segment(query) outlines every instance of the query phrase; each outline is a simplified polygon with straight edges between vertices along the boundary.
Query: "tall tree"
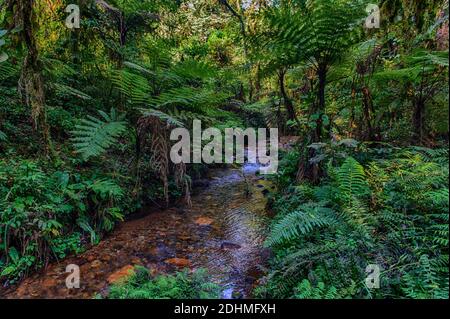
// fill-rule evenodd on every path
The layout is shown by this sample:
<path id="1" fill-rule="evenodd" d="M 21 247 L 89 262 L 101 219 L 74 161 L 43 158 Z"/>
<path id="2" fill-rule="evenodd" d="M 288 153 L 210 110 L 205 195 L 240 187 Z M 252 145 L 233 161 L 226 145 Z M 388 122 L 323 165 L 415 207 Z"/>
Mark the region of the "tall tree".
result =
<path id="1" fill-rule="evenodd" d="M 36 0 L 10 0 L 6 2 L 7 9 L 13 16 L 13 22 L 9 29 L 16 28 L 19 32 L 20 41 L 25 46 L 26 52 L 22 67 L 21 75 L 19 80 L 18 89 L 24 101 L 31 109 L 33 124 L 34 129 L 39 132 L 42 138 L 46 154 L 51 150 L 51 144 L 49 128 L 47 122 L 44 79 L 42 73 L 43 66 L 40 60 L 38 47 L 36 41 L 37 21 L 36 17 L 37 13 L 34 7 Z"/>
<path id="2" fill-rule="evenodd" d="M 346 51 L 355 41 L 362 24 L 362 19 L 365 15 L 364 1 L 320 0 L 308 0 L 303 4 L 293 6 L 290 1 L 281 1 L 281 14 L 275 12 L 271 23 L 276 33 L 275 42 L 288 42 L 295 52 L 298 63 L 308 63 L 315 70 L 316 78 L 314 89 L 316 97 L 310 108 L 310 121 L 311 130 L 304 146 L 322 141 L 323 135 L 323 123 L 326 119 L 325 110 L 326 99 L 325 92 L 327 81 L 327 75 L 331 65 L 337 62 Z M 320 170 L 317 164 L 313 164 L 308 161 L 314 154 L 314 149 L 309 148 L 308 155 L 300 161 L 298 172 L 298 179 L 307 178 L 314 182 L 318 181 Z M 279 10 L 278 6 L 274 10 Z"/>

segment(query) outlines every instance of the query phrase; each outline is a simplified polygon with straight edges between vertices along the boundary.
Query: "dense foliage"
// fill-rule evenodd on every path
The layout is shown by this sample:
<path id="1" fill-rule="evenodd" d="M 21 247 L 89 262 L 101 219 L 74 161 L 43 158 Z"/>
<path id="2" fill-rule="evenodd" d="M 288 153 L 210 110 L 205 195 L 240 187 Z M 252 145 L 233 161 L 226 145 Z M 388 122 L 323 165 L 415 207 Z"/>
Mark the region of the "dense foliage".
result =
<path id="1" fill-rule="evenodd" d="M 220 297 L 220 289 L 219 285 L 210 282 L 205 270 L 200 269 L 188 274 L 188 271 L 178 272 L 173 275 L 160 275 L 152 278 L 147 269 L 138 267 L 132 277 L 122 283 L 114 284 L 111 288 L 107 297 L 110 299 L 215 299 Z"/>
<path id="2" fill-rule="evenodd" d="M 272 261 L 272 269 L 263 286 L 258 289 L 260 294 L 266 297 L 323 298 L 385 298 L 398 297 L 421 298 L 448 298 L 448 169 L 448 149 L 407 148 L 403 149 L 388 148 L 373 150 L 360 148 L 346 152 L 348 156 L 335 162 L 330 161 L 327 167 L 329 177 L 319 186 L 301 185 L 289 187 L 275 196 L 273 204 L 277 214 L 271 233 L 266 241 L 267 246 L 273 247 L 276 256 Z M 368 289 L 365 280 L 369 274 L 366 270 L 367 265 L 377 265 L 381 268 L 380 289 Z M 294 156 L 287 153 L 286 158 Z M 286 183 L 281 177 L 279 182 Z M 293 165 L 287 161 L 285 165 Z"/>

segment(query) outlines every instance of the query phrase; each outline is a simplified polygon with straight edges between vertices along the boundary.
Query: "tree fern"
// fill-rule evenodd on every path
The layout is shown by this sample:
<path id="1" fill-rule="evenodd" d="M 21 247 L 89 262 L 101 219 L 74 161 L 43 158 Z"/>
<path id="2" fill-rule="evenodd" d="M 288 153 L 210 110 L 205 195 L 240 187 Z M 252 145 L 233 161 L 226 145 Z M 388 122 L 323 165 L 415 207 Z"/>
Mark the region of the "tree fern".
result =
<path id="1" fill-rule="evenodd" d="M 183 106 L 189 107 L 195 109 L 200 109 L 204 106 L 211 105 L 216 105 L 221 102 L 228 97 L 228 95 L 215 92 L 208 89 L 200 89 L 187 86 L 182 87 L 170 89 L 153 98 L 149 100 L 149 105 L 155 108 L 163 109 L 172 106 L 178 107 Z"/>
<path id="2" fill-rule="evenodd" d="M 98 111 L 101 116 L 100 119 L 89 115 L 86 119 L 81 120 L 81 124 L 75 126 L 75 130 L 71 132 L 73 136 L 71 140 L 77 152 L 80 153 L 85 160 L 100 155 L 106 151 L 106 149 L 115 143 L 117 138 L 126 128 L 126 123 L 123 119 L 123 116 L 118 116 L 113 108 L 112 108 L 109 115 L 102 111 Z"/>
<path id="3" fill-rule="evenodd" d="M 196 80 L 194 79 L 201 80 L 205 80 L 217 74 L 217 71 L 210 65 L 204 62 L 193 60 L 186 60 L 172 67 L 171 72 L 183 78 L 187 79 Z"/>
<path id="4" fill-rule="evenodd" d="M 136 74 L 126 70 L 119 70 L 117 71 L 113 71 L 111 77 L 112 81 L 115 86 L 122 94 L 128 98 L 130 103 L 136 105 L 141 105 L 146 103 L 149 98 L 152 91 L 147 79 L 144 76 Z"/>

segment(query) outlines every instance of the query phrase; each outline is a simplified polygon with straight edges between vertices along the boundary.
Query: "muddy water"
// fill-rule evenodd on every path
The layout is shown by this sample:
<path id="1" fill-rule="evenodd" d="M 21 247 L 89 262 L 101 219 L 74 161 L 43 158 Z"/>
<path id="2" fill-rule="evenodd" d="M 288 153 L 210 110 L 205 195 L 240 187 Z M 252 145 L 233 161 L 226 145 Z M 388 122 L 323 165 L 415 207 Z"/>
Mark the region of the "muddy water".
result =
<path id="1" fill-rule="evenodd" d="M 192 200 L 194 205 L 189 209 L 170 209 L 152 213 L 139 219 L 123 223 L 105 239 L 79 256 L 65 259 L 51 265 L 45 271 L 35 274 L 22 282 L 18 287 L 0 294 L 7 298 L 91 298 L 97 293 L 106 294 L 112 274 L 127 266 L 141 265 L 150 269 L 153 274 L 170 273 L 183 267 L 195 268 L 206 268 L 215 282 L 222 286 L 222 298 L 240 298 L 251 297 L 251 290 L 258 278 L 262 275 L 261 268 L 266 258 L 262 245 L 267 221 L 265 190 L 271 187 L 267 181 L 256 176 L 257 165 L 246 164 L 242 169 L 216 169 L 211 171 L 208 186 L 198 191 Z M 65 285 L 66 274 L 65 269 L 68 264 L 80 265 L 80 289 L 67 289 Z"/>

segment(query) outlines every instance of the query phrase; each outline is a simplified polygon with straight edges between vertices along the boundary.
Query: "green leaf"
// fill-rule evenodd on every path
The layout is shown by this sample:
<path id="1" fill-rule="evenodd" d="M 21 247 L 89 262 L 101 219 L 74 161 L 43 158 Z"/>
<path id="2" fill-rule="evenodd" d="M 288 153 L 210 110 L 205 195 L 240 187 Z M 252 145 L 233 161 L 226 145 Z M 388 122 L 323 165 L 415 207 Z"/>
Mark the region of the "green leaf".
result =
<path id="1" fill-rule="evenodd" d="M 0 52 L 0 63 L 3 62 L 4 62 L 8 59 L 8 55 L 6 53 L 2 52 L 1 54 Z"/>
<path id="2" fill-rule="evenodd" d="M 7 266 L 1 273 L 0 276 L 7 276 L 11 274 L 16 271 L 16 267 L 13 265 L 9 265 L 11 266 Z"/>
<path id="3" fill-rule="evenodd" d="M 77 152 L 81 154 L 84 160 L 100 155 L 116 142 L 116 138 L 126 129 L 126 122 L 122 121 L 120 117 L 117 117 L 115 110 L 111 109 L 110 115 L 109 115 L 102 111 L 99 112 L 103 119 L 99 119 L 92 116 L 88 116 L 88 119 L 83 119 L 81 124 L 75 126 L 75 130 L 71 132 L 74 136 L 71 140 Z"/>

